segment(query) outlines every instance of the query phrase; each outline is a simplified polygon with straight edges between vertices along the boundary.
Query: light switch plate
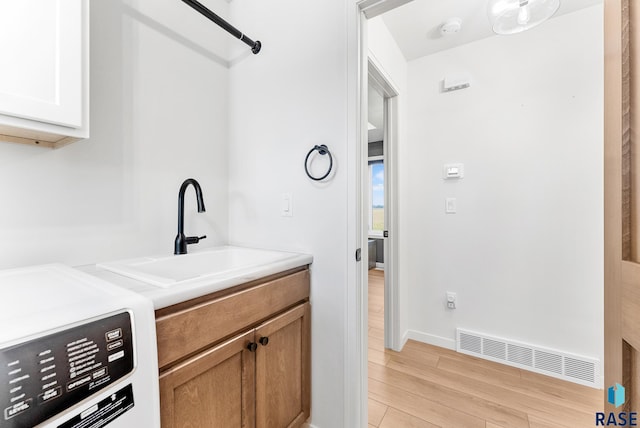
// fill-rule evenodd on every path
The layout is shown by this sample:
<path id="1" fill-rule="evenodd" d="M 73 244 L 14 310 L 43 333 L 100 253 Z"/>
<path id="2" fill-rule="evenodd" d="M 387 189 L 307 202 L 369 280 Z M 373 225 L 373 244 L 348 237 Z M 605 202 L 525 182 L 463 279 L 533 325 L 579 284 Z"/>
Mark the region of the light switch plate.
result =
<path id="1" fill-rule="evenodd" d="M 291 217 L 293 216 L 292 195 L 289 193 L 283 193 L 281 196 L 281 215 L 284 217 Z"/>
<path id="2" fill-rule="evenodd" d="M 446 198 L 445 211 L 446 214 L 455 214 L 457 211 L 457 202 L 456 198 Z"/>

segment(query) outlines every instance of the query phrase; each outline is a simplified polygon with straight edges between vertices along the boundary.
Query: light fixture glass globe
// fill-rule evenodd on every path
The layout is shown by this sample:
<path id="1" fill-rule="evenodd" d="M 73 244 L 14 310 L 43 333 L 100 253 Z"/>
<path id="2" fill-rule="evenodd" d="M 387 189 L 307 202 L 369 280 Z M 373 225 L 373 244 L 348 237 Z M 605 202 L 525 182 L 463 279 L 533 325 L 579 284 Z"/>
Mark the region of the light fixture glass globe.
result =
<path id="1" fill-rule="evenodd" d="M 488 15 L 493 31 L 498 34 L 513 34 L 521 32 L 536 26 L 553 16 L 559 8 L 560 4 L 560 0 L 489 0 L 488 7 Z"/>

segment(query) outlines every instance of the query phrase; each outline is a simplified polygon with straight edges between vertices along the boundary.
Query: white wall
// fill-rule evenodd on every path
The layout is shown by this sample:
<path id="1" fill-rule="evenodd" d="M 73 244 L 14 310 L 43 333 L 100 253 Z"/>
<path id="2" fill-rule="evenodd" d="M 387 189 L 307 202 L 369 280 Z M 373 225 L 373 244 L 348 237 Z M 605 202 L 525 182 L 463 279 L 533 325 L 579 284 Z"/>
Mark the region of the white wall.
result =
<path id="1" fill-rule="evenodd" d="M 228 69 L 227 56 L 228 36 L 183 3 L 172 0 L 91 0 L 91 138 L 56 150 L 0 142 L 0 193 L 4 202 L 0 214 L 0 268 L 54 262 L 77 265 L 136 255 L 172 252 L 177 225 L 177 192 L 182 181 L 191 176 L 202 184 L 207 214 L 197 214 L 192 188 L 187 197 L 186 232 L 208 235 L 207 246 L 227 242 L 227 211 Z M 211 0 L 206 4 L 226 15 L 229 5 L 223 0 Z"/>
<path id="2" fill-rule="evenodd" d="M 5 202 L 0 213 L 0 268 L 60 261 L 73 265 L 172 251 L 176 228 L 178 187 L 187 176 L 200 180 L 208 213 L 197 215 L 192 189 L 187 194 L 186 232 L 209 235 L 201 245 L 236 243 L 308 252 L 315 256 L 312 269 L 313 377 L 313 424 L 319 427 L 353 426 L 358 415 L 355 382 L 344 380 L 355 377 L 354 337 L 355 291 L 354 177 L 355 151 L 356 56 L 355 5 L 334 0 L 301 6 L 295 1 L 200 0 L 251 36 L 264 42 L 263 52 L 257 55 L 178 0 L 91 0 L 91 138 L 55 151 L 0 142 L 0 191 Z M 322 143 L 329 145 L 335 160 L 333 180 L 314 184 L 305 177 L 302 162 L 309 148 Z M 293 218 L 279 217 L 281 192 L 293 193 Z"/>
<path id="3" fill-rule="evenodd" d="M 376 65 L 380 65 L 391 85 L 395 87 L 401 94 L 406 91 L 407 83 L 407 62 L 395 40 L 383 20 L 382 15 L 371 19 L 367 20 L 367 44 L 369 57 Z"/>
<path id="4" fill-rule="evenodd" d="M 495 36 L 409 62 L 409 147 L 401 151 L 400 168 L 411 178 L 401 186 L 401 199 L 410 202 L 402 206 L 400 224 L 412 234 L 401 243 L 402 279 L 410 282 L 409 319 L 412 336 L 443 345 L 453 345 L 456 326 L 602 359 L 603 353 L 603 59 L 602 6 L 597 6 L 559 17 L 520 35 L 505 37 Z M 450 93 L 440 93 L 441 81 L 447 74 L 466 71 L 474 77 L 471 88 Z M 459 181 L 443 181 L 442 164 L 461 161 L 465 166 L 465 178 Z M 445 291 L 457 291 L 459 302 L 455 312 L 445 309 Z M 445 197 L 457 197 L 458 214 L 444 214 Z"/>
<path id="5" fill-rule="evenodd" d="M 208 213 L 197 215 L 192 189 L 187 196 L 186 232 L 209 235 L 201 245 L 239 243 L 313 253 L 312 282 L 313 365 L 312 420 L 317 427 L 354 426 L 357 411 L 356 382 L 349 382 L 358 363 L 353 353 L 355 300 L 354 172 L 355 152 L 356 52 L 355 5 L 336 0 L 300 5 L 292 0 L 250 1 L 201 0 L 265 46 L 258 56 L 178 0 L 91 0 L 91 138 L 57 150 L 0 143 L 0 190 L 4 203 L 0 216 L 0 269 L 56 261 L 77 265 L 147 254 L 171 252 L 176 231 L 177 194 L 180 183 L 189 176 L 200 180 Z M 333 151 L 335 173 L 328 183 L 313 183 L 305 177 L 302 163 L 309 148 L 323 142 Z M 279 194 L 293 193 L 293 218 L 279 217 Z"/>
<path id="6" fill-rule="evenodd" d="M 259 55 L 240 54 L 231 70 L 231 135 L 229 151 L 229 235 L 231 243 L 305 252 L 315 256 L 311 271 L 312 354 L 312 424 L 318 427 L 352 426 L 344 423 L 345 412 L 350 411 L 345 392 L 347 324 L 348 265 L 356 266 L 349 245 L 349 234 L 355 235 L 349 228 L 348 170 L 351 159 L 348 145 L 349 121 L 348 103 L 349 91 L 356 89 L 348 84 L 347 5 L 341 0 L 299 3 L 293 0 L 236 0 L 230 5 L 234 24 L 252 37 L 263 42 L 263 48 Z M 302 164 L 307 153 L 315 144 L 326 144 L 333 154 L 335 172 L 328 181 L 317 184 L 306 177 Z M 280 197 L 283 192 L 293 195 L 293 217 L 280 216 Z"/>

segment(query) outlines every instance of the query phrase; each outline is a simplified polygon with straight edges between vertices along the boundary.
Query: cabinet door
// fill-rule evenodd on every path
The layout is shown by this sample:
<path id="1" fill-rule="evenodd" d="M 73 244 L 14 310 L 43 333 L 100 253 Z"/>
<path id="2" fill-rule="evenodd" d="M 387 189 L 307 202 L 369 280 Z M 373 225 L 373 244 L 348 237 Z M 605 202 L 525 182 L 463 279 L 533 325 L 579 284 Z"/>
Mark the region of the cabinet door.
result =
<path id="1" fill-rule="evenodd" d="M 256 354 L 256 428 L 275 428 L 298 427 L 308 418 L 310 410 L 310 330 L 309 303 L 304 303 L 256 328 L 256 340 L 259 344 Z"/>
<path id="2" fill-rule="evenodd" d="M 250 331 L 201 353 L 179 365 L 160 374 L 161 423 L 163 428 L 200 428 L 204 427 L 237 428 L 252 428 L 255 424 L 254 392 L 255 376 L 255 354 L 246 348 L 254 339 L 254 331 Z"/>
<path id="3" fill-rule="evenodd" d="M 0 6 L 0 86 L 0 113 L 12 116 L 77 128 L 82 126 L 83 12 L 84 0 L 21 0 L 17 1 L 1 1 Z"/>

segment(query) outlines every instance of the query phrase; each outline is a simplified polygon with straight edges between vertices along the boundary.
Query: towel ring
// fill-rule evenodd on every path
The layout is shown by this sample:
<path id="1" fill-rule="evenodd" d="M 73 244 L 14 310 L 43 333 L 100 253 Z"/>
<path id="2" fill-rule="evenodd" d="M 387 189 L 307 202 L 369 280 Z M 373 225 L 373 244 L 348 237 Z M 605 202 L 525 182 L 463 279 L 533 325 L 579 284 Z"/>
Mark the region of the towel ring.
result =
<path id="1" fill-rule="evenodd" d="M 326 178 L 330 173 L 332 169 L 333 163 L 332 156 L 327 146 L 323 144 L 324 145 L 316 145 L 310 150 L 306 156 L 304 165 L 307 176 L 311 179 L 315 181 L 320 181 Z M 329 155 L 329 167 L 326 173 L 320 177 L 315 177 L 310 174 L 308 167 L 308 161 L 310 156 L 314 151 L 318 151 L 319 155 Z"/>

